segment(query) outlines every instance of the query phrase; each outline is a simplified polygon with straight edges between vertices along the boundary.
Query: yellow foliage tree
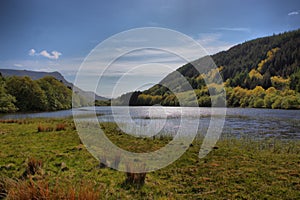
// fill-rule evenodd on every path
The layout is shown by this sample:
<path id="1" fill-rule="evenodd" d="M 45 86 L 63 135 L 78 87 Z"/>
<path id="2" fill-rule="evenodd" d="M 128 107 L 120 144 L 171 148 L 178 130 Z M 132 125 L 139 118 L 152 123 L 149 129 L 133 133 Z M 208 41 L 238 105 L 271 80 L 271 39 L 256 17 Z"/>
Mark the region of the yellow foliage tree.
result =
<path id="1" fill-rule="evenodd" d="M 263 98 L 265 95 L 266 94 L 264 89 L 260 86 L 257 86 L 251 91 L 251 95 L 254 95 L 256 97 Z"/>
<path id="2" fill-rule="evenodd" d="M 289 78 L 285 79 L 279 76 L 274 76 L 270 78 L 272 79 L 271 80 L 272 86 L 279 90 L 288 89 L 290 84 L 290 80 Z"/>
<path id="3" fill-rule="evenodd" d="M 279 91 L 277 90 L 273 87 L 271 87 L 266 90 L 266 94 L 269 95 L 275 94 Z"/>
<path id="4" fill-rule="evenodd" d="M 253 69 L 249 72 L 249 76 L 251 79 L 256 78 L 260 80 L 264 79 L 263 78 L 263 77 L 260 73 L 260 72 L 254 69 Z"/>
<path id="5" fill-rule="evenodd" d="M 277 47 L 275 48 L 274 48 L 268 51 L 267 54 L 267 58 L 261 61 L 258 65 L 257 71 L 261 72 L 263 67 L 265 64 L 266 63 L 269 61 L 272 61 L 274 59 L 276 52 L 280 50 L 281 49 Z"/>

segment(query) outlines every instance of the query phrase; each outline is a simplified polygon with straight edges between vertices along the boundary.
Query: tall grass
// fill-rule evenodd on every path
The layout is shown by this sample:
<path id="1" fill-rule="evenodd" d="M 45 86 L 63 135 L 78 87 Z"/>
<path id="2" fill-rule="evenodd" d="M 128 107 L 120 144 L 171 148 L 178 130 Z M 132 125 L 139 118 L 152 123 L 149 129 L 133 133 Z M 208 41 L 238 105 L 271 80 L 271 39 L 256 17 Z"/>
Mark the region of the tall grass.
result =
<path id="1" fill-rule="evenodd" d="M 26 169 L 24 173 L 23 174 L 24 177 L 39 174 L 37 175 L 42 175 L 42 167 L 43 163 L 42 160 L 39 160 L 33 157 L 30 157 L 27 162 Z"/>
<path id="2" fill-rule="evenodd" d="M 138 164 L 134 165 L 133 163 L 127 163 L 126 166 L 126 178 L 124 183 L 128 185 L 132 185 L 138 188 L 142 187 L 145 184 L 146 172 L 144 172 L 136 173 L 135 170 L 138 166 L 141 170 L 145 169 L 145 165 Z"/>
<path id="3" fill-rule="evenodd" d="M 52 186 L 48 181 L 44 180 L 34 181 L 32 179 L 28 180 L 21 180 L 5 179 L 1 179 L 0 184 L 0 198 L 5 198 L 8 200 L 30 200 L 28 199 L 37 200 L 41 199 L 44 200 L 55 200 L 59 199 L 66 200 L 95 200 L 100 198 L 100 188 L 95 188 L 91 183 L 87 182 L 82 182 L 79 188 L 72 186 L 64 186 L 57 182 Z"/>
<path id="4" fill-rule="evenodd" d="M 22 124 L 26 124 L 30 123 L 26 120 L 22 119 L 2 119 L 1 118 L 0 123 L 5 123 L 9 124 L 13 123 Z"/>
<path id="5" fill-rule="evenodd" d="M 47 132 L 58 131 L 62 131 L 66 130 L 67 126 L 65 123 L 60 123 L 56 125 L 54 129 L 53 127 L 48 125 L 48 126 L 40 124 L 38 125 L 37 130 L 39 132 Z"/>
<path id="6" fill-rule="evenodd" d="M 41 125 L 38 125 L 37 130 L 39 132 L 50 132 L 54 130 L 53 127 Z"/>
<path id="7" fill-rule="evenodd" d="M 61 131 L 66 130 L 66 124 L 62 123 L 58 124 L 57 123 L 55 130 L 56 131 Z"/>

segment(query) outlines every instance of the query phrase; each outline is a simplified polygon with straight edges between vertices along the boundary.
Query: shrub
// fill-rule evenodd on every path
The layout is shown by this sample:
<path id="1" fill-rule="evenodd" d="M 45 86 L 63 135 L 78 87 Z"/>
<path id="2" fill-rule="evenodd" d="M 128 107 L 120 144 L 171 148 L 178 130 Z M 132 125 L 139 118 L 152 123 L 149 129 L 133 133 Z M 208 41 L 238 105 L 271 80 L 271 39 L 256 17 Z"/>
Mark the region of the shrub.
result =
<path id="1" fill-rule="evenodd" d="M 58 131 L 66 130 L 66 124 L 62 123 L 58 124 L 57 123 L 55 130 Z"/>
<path id="2" fill-rule="evenodd" d="M 135 186 L 139 188 L 144 185 L 146 176 L 146 172 L 136 173 L 135 174 L 134 169 L 136 169 L 134 165 L 130 163 L 127 163 L 126 166 L 126 171 L 127 169 L 126 176 L 125 184 L 127 184 Z M 145 166 L 140 165 L 140 167 L 144 168 L 145 170 Z"/>
<path id="3" fill-rule="evenodd" d="M 27 163 L 26 170 L 23 175 L 24 176 L 39 174 L 41 174 L 42 166 L 43 165 L 42 160 L 38 160 L 32 157 L 28 159 Z"/>
<path id="4" fill-rule="evenodd" d="M 93 200 L 100 199 L 100 189 L 95 189 L 93 185 L 88 182 L 86 183 L 82 182 L 78 190 L 74 187 L 71 186 L 63 187 L 57 182 L 52 188 L 48 181 L 44 180 L 34 181 L 32 179 L 28 180 L 18 180 L 6 179 L 1 181 L 0 186 L 4 186 L 2 197 L 0 193 L 0 197 L 11 199 L 27 200 L 28 199 L 43 199 L 54 200 L 58 199 L 73 200 Z"/>
<path id="5" fill-rule="evenodd" d="M 253 106 L 255 107 L 253 108 L 260 108 L 264 107 L 264 100 L 259 98 L 260 99 L 256 99 Z"/>
<path id="6" fill-rule="evenodd" d="M 53 127 L 47 126 L 39 125 L 37 129 L 38 129 L 38 132 L 49 132 L 53 131 Z"/>
<path id="7" fill-rule="evenodd" d="M 5 120 L 0 120 L 1 123 L 19 123 L 19 120 L 11 119 L 3 119 Z"/>

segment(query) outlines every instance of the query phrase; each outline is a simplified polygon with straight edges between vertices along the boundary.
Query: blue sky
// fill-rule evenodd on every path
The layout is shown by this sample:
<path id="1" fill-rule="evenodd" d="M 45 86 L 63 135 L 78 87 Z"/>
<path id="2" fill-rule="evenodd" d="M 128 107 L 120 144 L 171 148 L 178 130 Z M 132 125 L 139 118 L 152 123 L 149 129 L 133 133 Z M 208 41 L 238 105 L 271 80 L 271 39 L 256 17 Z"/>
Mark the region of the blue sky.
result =
<path id="1" fill-rule="evenodd" d="M 225 1 L 213 0 L 199 0 L 147 1 L 143 0 L 113 1 L 72 1 L 54 0 L 50 1 L 30 0 L 19 1 L 13 0 L 1 0 L 0 5 L 0 68 L 23 69 L 45 71 L 60 71 L 69 81 L 73 81 L 79 67 L 84 59 L 96 45 L 113 35 L 133 28 L 148 27 L 162 27 L 178 31 L 191 37 L 198 42 L 211 54 L 227 49 L 236 44 L 255 38 L 300 28 L 300 0 L 294 0 L 229 0 Z M 172 70 L 181 66 L 182 61 L 168 63 L 161 55 L 161 59 L 157 59 L 157 63 L 167 63 L 170 67 L 165 69 L 160 68 L 150 69 L 146 67 L 126 82 L 116 95 L 139 88 L 150 83 L 156 83 Z M 102 78 L 103 89 L 97 93 L 104 96 L 111 96 L 111 85 L 114 85 L 126 70 L 127 59 L 120 59 L 124 61 L 120 65 L 119 73 L 113 72 Z M 92 70 L 87 75 L 87 82 L 83 89 L 90 90 L 88 80 L 97 77 Z M 158 53 L 154 51 L 150 58 Z"/>

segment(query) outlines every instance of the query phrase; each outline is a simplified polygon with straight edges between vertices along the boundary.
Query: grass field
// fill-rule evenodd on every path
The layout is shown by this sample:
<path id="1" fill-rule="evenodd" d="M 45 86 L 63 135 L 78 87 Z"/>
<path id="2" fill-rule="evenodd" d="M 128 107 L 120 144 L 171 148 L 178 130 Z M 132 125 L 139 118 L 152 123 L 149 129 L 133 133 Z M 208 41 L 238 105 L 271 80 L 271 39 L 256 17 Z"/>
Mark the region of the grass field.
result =
<path id="1" fill-rule="evenodd" d="M 237 138 L 224 137 L 218 141 L 215 149 L 202 159 L 198 159 L 198 153 L 201 143 L 201 139 L 196 140 L 182 157 L 167 167 L 154 172 L 147 173 L 145 183 L 141 186 L 126 183 L 127 174 L 108 168 L 99 167 L 99 161 L 92 157 L 81 143 L 71 119 L 29 119 L 23 120 L 0 121 L 0 197 L 10 199 L 55 199 L 200 199 L 299 199 L 300 195 L 300 141 L 274 140 L 256 140 L 248 138 Z M 127 150 L 138 152 L 155 150 L 165 145 L 170 138 L 147 139 L 143 138 L 138 139 L 123 133 L 112 123 L 102 124 L 107 135 L 114 143 Z"/>

